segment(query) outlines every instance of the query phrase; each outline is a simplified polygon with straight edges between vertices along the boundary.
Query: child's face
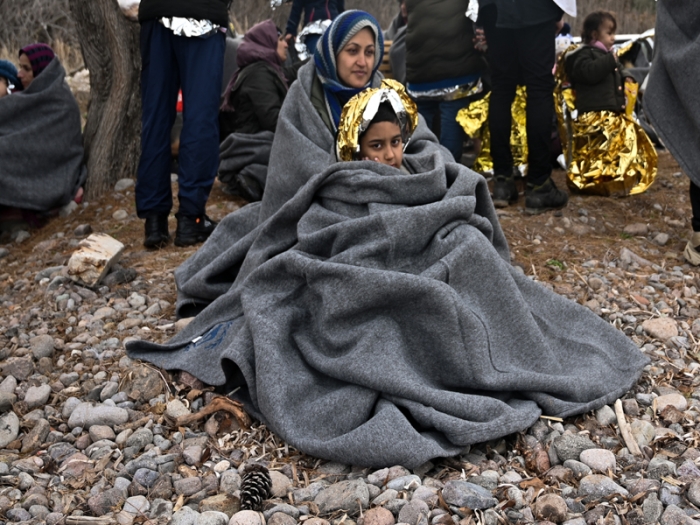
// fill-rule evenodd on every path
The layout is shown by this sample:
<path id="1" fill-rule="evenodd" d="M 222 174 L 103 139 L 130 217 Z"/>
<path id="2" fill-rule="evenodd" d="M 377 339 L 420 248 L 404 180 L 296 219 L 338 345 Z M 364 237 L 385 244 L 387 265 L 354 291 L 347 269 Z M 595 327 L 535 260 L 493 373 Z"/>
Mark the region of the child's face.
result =
<path id="1" fill-rule="evenodd" d="M 0 99 L 8 94 L 8 82 L 4 77 L 0 77 Z"/>
<path id="2" fill-rule="evenodd" d="M 363 160 L 373 160 L 400 169 L 403 158 L 403 144 L 400 127 L 396 123 L 384 121 L 371 124 L 370 126 L 360 139 L 360 158 Z"/>
<path id="3" fill-rule="evenodd" d="M 613 22 L 611 20 L 605 19 L 601 25 L 598 31 L 594 32 L 594 36 L 596 40 L 600 41 L 608 50 L 612 49 L 615 42 L 615 31 Z"/>

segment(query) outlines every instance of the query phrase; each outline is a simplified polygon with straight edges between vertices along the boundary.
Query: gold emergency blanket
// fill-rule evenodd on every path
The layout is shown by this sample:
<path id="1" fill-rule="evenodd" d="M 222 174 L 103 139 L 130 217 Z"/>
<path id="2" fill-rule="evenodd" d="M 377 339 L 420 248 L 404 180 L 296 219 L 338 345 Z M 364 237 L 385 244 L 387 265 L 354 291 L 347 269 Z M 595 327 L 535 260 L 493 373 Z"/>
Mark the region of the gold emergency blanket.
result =
<path id="1" fill-rule="evenodd" d="M 490 97 L 490 93 L 483 98 L 473 102 L 458 112 L 456 119 L 468 136 L 481 141 L 481 148 L 473 167 L 474 171 L 485 173 L 493 170 L 493 163 L 490 151 L 490 132 L 488 124 L 488 113 Z M 518 167 L 526 166 L 528 153 L 527 146 L 526 121 L 526 87 L 518 86 L 516 90 L 516 95 L 512 107 L 512 121 L 510 142 L 514 165 Z"/>
<path id="2" fill-rule="evenodd" d="M 647 190 L 656 178 L 658 157 L 653 144 L 639 124 L 632 117 L 637 92 L 636 85 L 626 85 L 628 110 L 623 114 L 608 111 L 577 113 L 575 106 L 575 92 L 568 79 L 565 70 L 566 54 L 577 47 L 573 45 L 559 57 L 555 79 L 555 106 L 564 157 L 568 163 L 567 178 L 570 187 L 584 193 L 606 196 L 622 196 L 638 194 Z"/>

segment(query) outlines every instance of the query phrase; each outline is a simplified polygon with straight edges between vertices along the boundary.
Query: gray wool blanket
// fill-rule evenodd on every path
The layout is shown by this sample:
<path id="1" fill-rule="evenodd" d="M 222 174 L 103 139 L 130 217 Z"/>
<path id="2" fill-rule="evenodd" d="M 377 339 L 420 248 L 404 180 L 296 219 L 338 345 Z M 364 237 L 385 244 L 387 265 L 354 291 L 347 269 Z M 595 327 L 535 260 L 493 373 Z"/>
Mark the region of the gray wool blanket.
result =
<path id="1" fill-rule="evenodd" d="M 225 218 L 205 245 L 177 271 L 180 313 L 200 312 L 191 323 L 164 346 L 143 341 L 127 344 L 128 354 L 167 369 L 182 369 L 228 392 L 242 386 L 234 395 L 245 403 L 247 410 L 295 448 L 312 455 L 349 464 L 379 467 L 398 464 L 413 468 L 430 459 L 458 454 L 465 446 L 524 430 L 541 415 L 566 416 L 591 410 L 617 399 L 634 384 L 647 360 L 625 336 L 585 308 L 554 293 L 515 270 L 509 262 L 509 250 L 483 178 L 465 167 L 445 160 L 447 155 L 421 121 L 406 161 L 410 175 L 371 161 L 335 163 L 327 159 L 332 137 L 293 126 L 295 118 L 314 119 L 291 108 L 304 104 L 304 81 L 289 90 L 294 104 L 282 109 L 274 144 L 270 176 L 262 203 L 251 204 Z M 287 158 L 287 171 L 271 170 L 281 149 L 298 152 Z"/>
<path id="2" fill-rule="evenodd" d="M 218 177 L 221 182 L 234 187 L 238 178 L 247 178 L 256 182 L 261 189 L 265 188 L 268 166 L 274 135 L 270 130 L 252 134 L 232 133 L 221 143 L 220 148 Z"/>
<path id="3" fill-rule="evenodd" d="M 679 0 L 658 0 L 657 9 L 654 58 L 643 100 L 645 110 L 656 131 L 685 172 L 696 185 L 700 185 L 700 91 L 697 87 L 700 83 L 700 2 Z"/>
<path id="4" fill-rule="evenodd" d="M 0 204 L 29 210 L 46 211 L 67 204 L 74 196 L 79 186 L 85 182 L 86 174 L 83 158 L 80 112 L 77 103 L 65 81 L 65 70 L 56 57 L 33 81 L 27 89 L 0 99 Z"/>

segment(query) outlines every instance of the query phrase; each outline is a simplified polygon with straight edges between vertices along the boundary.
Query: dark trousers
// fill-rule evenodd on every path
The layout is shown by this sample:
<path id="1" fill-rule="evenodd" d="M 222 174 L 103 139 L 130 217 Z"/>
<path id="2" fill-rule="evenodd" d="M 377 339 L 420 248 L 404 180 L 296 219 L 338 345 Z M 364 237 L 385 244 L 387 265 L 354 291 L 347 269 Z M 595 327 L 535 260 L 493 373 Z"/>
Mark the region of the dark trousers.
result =
<path id="1" fill-rule="evenodd" d="M 700 232 L 700 187 L 690 180 L 690 199 L 692 210 L 692 228 L 694 232 Z"/>
<path id="2" fill-rule="evenodd" d="M 135 192 L 137 212 L 141 219 L 152 213 L 168 214 L 173 206 L 170 175 L 171 157 L 170 134 L 175 118 L 178 89 L 183 91 L 183 127 L 180 138 L 178 185 L 179 214 L 190 216 L 202 216 L 207 200 L 217 173 L 219 148 L 218 111 L 222 78 L 225 35 L 221 32 L 206 38 L 177 36 L 157 21 L 148 21 L 141 24 L 141 44 L 142 66 L 141 84 L 142 96 L 142 149 Z"/>
<path id="3" fill-rule="evenodd" d="M 554 81 L 552 72 L 555 56 L 554 21 L 525 28 L 511 29 L 488 27 L 487 34 L 489 59 L 492 75 L 492 88 L 489 110 L 489 123 L 491 135 L 491 150 L 495 174 L 511 175 L 513 167 L 513 159 L 510 147 L 511 121 L 511 106 L 515 96 L 516 86 L 522 81 L 527 88 L 527 107 L 528 183 L 538 185 L 546 181 L 551 174 L 551 134 L 554 111 L 553 98 Z"/>
<path id="4" fill-rule="evenodd" d="M 461 162 L 463 146 L 466 135 L 462 127 L 456 120 L 457 113 L 463 108 L 469 106 L 469 98 L 461 98 L 459 99 L 447 101 L 443 100 L 419 100 L 416 102 L 419 113 L 424 117 L 429 127 L 433 130 L 433 124 L 436 113 L 440 118 L 440 144 L 447 148 L 452 154 L 456 162 Z"/>

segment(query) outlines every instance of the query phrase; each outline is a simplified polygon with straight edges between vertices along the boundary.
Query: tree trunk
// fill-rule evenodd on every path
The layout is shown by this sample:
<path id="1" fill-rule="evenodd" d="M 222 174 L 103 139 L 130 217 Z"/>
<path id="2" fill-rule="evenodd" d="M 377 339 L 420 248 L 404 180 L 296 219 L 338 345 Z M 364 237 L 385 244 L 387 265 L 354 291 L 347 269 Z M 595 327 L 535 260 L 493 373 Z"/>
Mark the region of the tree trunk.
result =
<path id="1" fill-rule="evenodd" d="M 71 11 L 75 20 L 84 59 L 90 74 L 91 96 L 84 138 L 88 175 L 86 191 L 88 198 L 94 198 L 111 190 L 118 179 L 135 177 L 139 161 L 141 124 L 140 73 L 141 63 L 139 47 L 139 25 L 126 19 L 119 8 L 116 0 L 69 0 Z"/>

